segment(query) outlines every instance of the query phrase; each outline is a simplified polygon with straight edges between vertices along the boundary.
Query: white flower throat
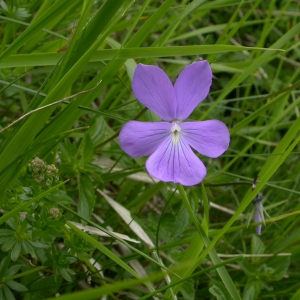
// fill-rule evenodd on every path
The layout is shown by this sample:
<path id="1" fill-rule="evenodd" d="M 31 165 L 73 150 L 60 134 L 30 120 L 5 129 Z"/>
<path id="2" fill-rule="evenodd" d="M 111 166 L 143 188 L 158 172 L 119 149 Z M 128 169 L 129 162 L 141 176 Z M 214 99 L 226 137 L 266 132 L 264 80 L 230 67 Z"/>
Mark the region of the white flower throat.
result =
<path id="1" fill-rule="evenodd" d="M 179 125 L 177 124 L 180 122 L 176 121 L 172 121 L 173 125 L 174 124 L 171 129 L 172 135 L 172 139 L 174 144 L 177 144 L 179 140 L 181 129 Z"/>

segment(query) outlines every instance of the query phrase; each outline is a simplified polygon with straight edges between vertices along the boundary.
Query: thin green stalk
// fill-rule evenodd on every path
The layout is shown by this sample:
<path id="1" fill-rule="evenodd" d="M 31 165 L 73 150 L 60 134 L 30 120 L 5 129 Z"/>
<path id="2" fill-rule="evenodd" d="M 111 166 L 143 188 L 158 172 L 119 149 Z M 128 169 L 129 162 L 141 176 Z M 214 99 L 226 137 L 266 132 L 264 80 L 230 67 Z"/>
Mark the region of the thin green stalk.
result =
<path id="1" fill-rule="evenodd" d="M 207 236 L 206 235 L 194 213 L 191 206 L 184 189 L 182 185 L 178 184 L 177 187 L 180 194 L 183 202 L 185 206 L 188 211 L 191 218 L 197 230 L 197 231 L 203 242 L 206 247 L 211 243 Z M 226 288 L 230 294 L 233 299 L 238 299 L 240 300 L 241 298 L 232 280 L 224 266 L 222 266 L 216 269 L 218 273 Z M 211 247 L 209 251 L 207 251 L 214 265 L 220 264 L 221 262 L 215 250 Z"/>
<path id="2" fill-rule="evenodd" d="M 34 268 L 30 270 L 17 274 L 13 276 L 8 277 L 4 277 L 1 282 L 4 283 L 8 281 L 9 281 L 22 277 L 26 276 L 39 271 L 47 268 L 47 266 L 41 266 Z"/>

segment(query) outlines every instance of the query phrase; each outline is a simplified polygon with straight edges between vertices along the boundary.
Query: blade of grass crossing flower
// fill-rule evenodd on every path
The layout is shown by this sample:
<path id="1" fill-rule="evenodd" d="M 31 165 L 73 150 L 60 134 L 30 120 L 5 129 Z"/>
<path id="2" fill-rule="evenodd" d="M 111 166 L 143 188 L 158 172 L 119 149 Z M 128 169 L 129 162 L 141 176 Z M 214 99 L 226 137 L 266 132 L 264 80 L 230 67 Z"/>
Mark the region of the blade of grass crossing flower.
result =
<path id="1" fill-rule="evenodd" d="M 81 237 L 88 242 L 97 249 L 112 260 L 117 264 L 128 272 L 133 276 L 138 279 L 142 278 L 131 268 L 125 263 L 117 256 L 103 245 L 93 238 L 72 224 L 71 222 L 67 221 L 66 223 L 77 235 Z M 143 283 L 152 291 L 154 290 L 152 286 L 147 282 Z"/>
<path id="2" fill-rule="evenodd" d="M 95 51 L 89 60 L 90 63 L 95 62 L 110 60 L 114 58 L 122 59 L 145 58 L 167 57 L 191 55 L 198 55 L 216 53 L 216 54 L 236 51 L 251 50 L 279 51 L 279 49 L 273 49 L 227 45 L 193 45 L 191 46 L 180 46 L 158 47 L 149 47 L 145 48 L 133 47 L 123 48 L 119 50 L 113 49 L 104 49 Z M 0 68 L 35 66 L 50 66 L 56 64 L 63 55 L 59 53 L 32 53 L 30 54 L 23 54 L 13 55 L 4 62 L 0 63 Z"/>
<path id="3" fill-rule="evenodd" d="M 184 189 L 182 185 L 178 184 L 177 186 L 182 199 L 185 205 L 186 209 L 187 209 L 199 235 L 203 241 L 204 244 L 207 248 L 210 243 L 211 243 L 201 226 L 192 209 Z M 224 266 L 217 268 L 217 271 L 226 288 L 233 299 L 238 299 L 240 300 L 241 298 L 232 280 Z M 206 251 L 209 255 L 214 265 L 215 264 L 220 264 L 221 262 L 216 252 L 212 246 L 208 251 Z"/>

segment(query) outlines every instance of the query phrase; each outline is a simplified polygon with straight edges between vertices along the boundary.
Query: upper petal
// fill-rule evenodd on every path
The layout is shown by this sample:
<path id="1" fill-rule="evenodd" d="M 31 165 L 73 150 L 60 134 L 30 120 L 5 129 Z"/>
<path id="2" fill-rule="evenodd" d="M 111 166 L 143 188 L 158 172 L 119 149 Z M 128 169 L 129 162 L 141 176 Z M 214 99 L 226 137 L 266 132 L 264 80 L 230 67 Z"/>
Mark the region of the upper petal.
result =
<path id="1" fill-rule="evenodd" d="M 186 186 L 191 186 L 200 183 L 206 175 L 206 169 L 204 165 L 200 160 L 193 152 L 189 145 L 185 142 L 183 138 L 180 138 L 177 143 L 173 143 L 172 136 L 170 136 L 164 140 L 154 153 L 150 156 L 146 163 L 146 168 L 150 175 L 162 181 L 169 182 L 180 183 Z"/>
<path id="2" fill-rule="evenodd" d="M 148 122 L 130 121 L 124 125 L 119 135 L 120 143 L 121 148 L 128 154 L 133 157 L 139 157 L 146 156 L 152 154 L 165 139 L 171 134 L 171 130 L 172 124 L 165 122 Z"/>
<path id="3" fill-rule="evenodd" d="M 196 150 L 203 155 L 210 157 L 215 158 L 219 156 L 225 152 L 228 148 L 230 140 L 230 135 L 228 130 L 225 124 L 217 120 L 207 120 L 209 121 L 185 122 L 181 123 L 180 127 L 182 131 L 181 133 L 184 137 L 187 143 Z"/>
<path id="4" fill-rule="evenodd" d="M 177 108 L 176 115 L 177 119 L 182 120 L 186 119 L 192 112 L 198 104 L 206 98 L 209 92 L 212 81 L 212 72 L 209 63 L 206 61 L 200 61 L 192 64 L 188 66 L 182 71 L 177 80 L 174 86 L 177 102 Z"/>
<path id="5" fill-rule="evenodd" d="M 163 120 L 168 121 L 174 120 L 176 116 L 176 98 L 173 86 L 170 80 L 163 70 L 155 66 L 149 66 L 142 64 L 138 64 L 135 70 L 132 83 L 132 88 L 135 95 L 138 100 L 144 105 L 163 119 Z"/>

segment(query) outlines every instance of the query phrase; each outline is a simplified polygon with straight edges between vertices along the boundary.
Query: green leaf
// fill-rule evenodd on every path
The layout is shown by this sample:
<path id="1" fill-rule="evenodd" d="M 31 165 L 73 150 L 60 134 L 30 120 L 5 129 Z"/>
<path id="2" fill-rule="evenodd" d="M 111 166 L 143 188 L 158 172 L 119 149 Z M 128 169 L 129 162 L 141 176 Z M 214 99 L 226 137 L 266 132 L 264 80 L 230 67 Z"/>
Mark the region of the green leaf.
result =
<path id="1" fill-rule="evenodd" d="M 251 251 L 251 253 L 255 255 L 258 254 L 263 254 L 265 252 L 265 248 L 264 244 L 260 238 L 257 235 L 253 234 L 252 234 Z M 254 262 L 258 261 L 261 258 L 253 257 L 252 260 Z"/>
<path id="2" fill-rule="evenodd" d="M 6 284 L 4 284 L 3 287 L 3 289 L 6 300 L 16 300 L 13 294 Z"/>
<path id="3" fill-rule="evenodd" d="M 82 173 L 80 174 L 79 187 L 79 194 L 78 213 L 82 216 L 88 218 L 90 217 L 94 207 L 95 201 L 95 196 L 94 189 L 92 181 L 88 178 L 88 176 Z"/>
<path id="4" fill-rule="evenodd" d="M 28 291 L 28 290 L 24 285 L 12 280 L 13 281 L 7 281 L 6 283 L 10 288 L 10 289 L 14 290 L 18 292 L 24 292 Z"/>
<path id="5" fill-rule="evenodd" d="M 5 277 L 9 277 L 15 275 L 20 270 L 21 266 L 22 265 L 15 265 L 11 267 L 10 267 L 5 274 Z"/>
<path id="6" fill-rule="evenodd" d="M 185 281 L 182 285 L 180 289 L 180 291 L 182 294 L 185 300 L 193 300 L 195 299 L 195 295 L 194 280 L 192 279 L 188 279 L 190 280 Z"/>
<path id="7" fill-rule="evenodd" d="M 68 281 L 71 282 L 72 280 L 71 276 L 69 274 L 66 269 L 61 269 L 60 267 L 59 271 L 63 278 Z"/>
<path id="8" fill-rule="evenodd" d="M 3 251 L 7 251 L 11 250 L 17 241 L 16 237 L 14 236 L 12 236 L 12 237 L 8 239 L 3 243 L 1 248 L 2 250 Z"/>
<path id="9" fill-rule="evenodd" d="M 44 244 L 39 242 L 40 241 L 33 241 L 29 240 L 28 243 L 29 243 L 33 246 L 37 248 L 43 248 L 41 249 L 45 248 L 49 248 L 49 245 Z"/>
<path id="10" fill-rule="evenodd" d="M 14 261 L 16 261 L 18 258 L 20 254 L 21 250 L 21 242 L 17 241 L 14 246 L 11 253 L 11 259 Z"/>
<path id="11" fill-rule="evenodd" d="M 243 296 L 243 300 L 252 300 L 259 299 L 257 298 L 261 291 L 262 287 L 262 281 L 259 279 L 249 279 L 246 284 L 244 290 Z"/>
<path id="12" fill-rule="evenodd" d="M 278 281 L 280 280 L 287 274 L 289 266 L 290 266 L 290 258 L 289 256 L 287 257 L 275 257 L 271 260 L 270 261 L 268 265 L 271 269 L 269 272 L 269 280 L 274 281 Z"/>
<path id="13" fill-rule="evenodd" d="M 23 240 L 22 245 L 23 252 L 27 254 L 28 253 L 34 258 L 36 258 L 36 254 L 33 248 L 30 244 L 29 241 L 24 241 Z"/>
<path id="14" fill-rule="evenodd" d="M 87 133 L 86 133 L 80 144 L 78 151 L 80 153 L 79 157 L 81 157 L 80 162 L 80 168 L 84 169 L 84 166 L 88 163 L 89 163 L 93 160 L 94 150 L 93 142 L 92 141 L 89 134 Z"/>
<path id="15" fill-rule="evenodd" d="M 209 292 L 218 300 L 225 300 L 232 299 L 224 287 L 220 284 L 214 284 L 213 286 L 209 288 Z"/>
<path id="16" fill-rule="evenodd" d="M 105 132 L 106 124 L 103 117 L 101 116 L 96 118 L 93 124 L 88 131 L 88 133 L 90 136 L 94 147 L 96 147 L 102 140 L 104 136 Z"/>
<path id="17" fill-rule="evenodd" d="M 0 280 L 2 280 L 2 277 L 3 279 L 5 273 L 6 273 L 10 263 L 10 257 L 9 255 L 5 257 L 4 257 L 1 262 L 0 265 Z"/>
<path id="18" fill-rule="evenodd" d="M 4 295 L 4 293 L 3 288 L 0 288 L 0 298 L 1 300 L 5 300 Z"/>
<path id="19" fill-rule="evenodd" d="M 0 229 L 0 237 L 5 236 L 10 236 L 14 234 L 14 231 L 9 229 Z"/>
<path id="20" fill-rule="evenodd" d="M 298 289 L 289 300 L 299 300 L 300 298 L 300 289 Z"/>

